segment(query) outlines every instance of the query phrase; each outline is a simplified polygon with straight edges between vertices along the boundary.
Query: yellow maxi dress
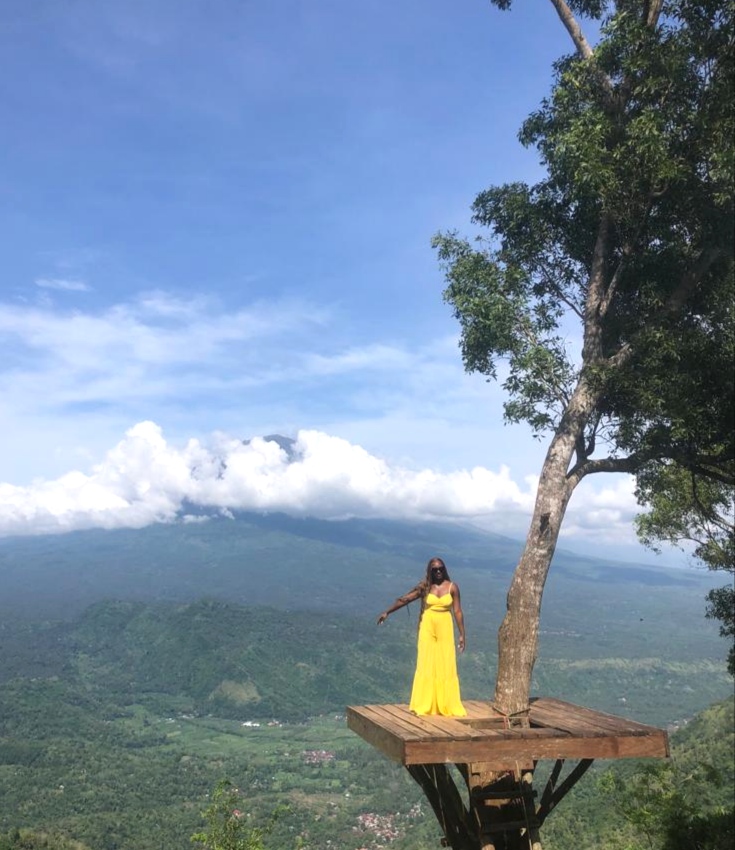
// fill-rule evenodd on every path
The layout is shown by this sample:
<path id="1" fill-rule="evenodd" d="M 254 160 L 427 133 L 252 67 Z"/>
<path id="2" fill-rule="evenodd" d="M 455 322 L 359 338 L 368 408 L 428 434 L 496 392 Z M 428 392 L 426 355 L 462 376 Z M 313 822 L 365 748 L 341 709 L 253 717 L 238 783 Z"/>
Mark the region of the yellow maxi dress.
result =
<path id="1" fill-rule="evenodd" d="M 419 628 L 417 662 L 409 709 L 419 715 L 466 716 L 466 711 L 461 701 L 454 642 L 454 629 L 452 612 L 453 600 L 450 592 L 439 597 L 429 592 L 425 599 L 425 606 Z"/>

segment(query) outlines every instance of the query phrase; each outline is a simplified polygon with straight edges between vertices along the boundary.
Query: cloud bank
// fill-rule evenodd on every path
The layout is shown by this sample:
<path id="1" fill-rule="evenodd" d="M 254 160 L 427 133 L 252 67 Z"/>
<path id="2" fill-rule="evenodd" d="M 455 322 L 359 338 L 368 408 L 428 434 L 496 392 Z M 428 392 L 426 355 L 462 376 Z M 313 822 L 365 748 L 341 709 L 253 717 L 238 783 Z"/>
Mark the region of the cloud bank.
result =
<path id="1" fill-rule="evenodd" d="M 52 481 L 38 481 L 24 487 L 0 483 L 0 535 L 51 533 L 91 528 L 138 528 L 153 523 L 189 519 L 200 510 L 228 514 L 233 511 L 274 511 L 332 519 L 355 517 L 384 517 L 422 519 L 478 519 L 498 512 L 526 514 L 532 506 L 534 483 L 528 480 L 524 489 L 513 481 L 506 466 L 496 473 L 482 467 L 445 473 L 425 469 L 417 471 L 393 466 L 345 440 L 317 431 L 300 430 L 289 453 L 275 442 L 257 437 L 248 443 L 222 434 L 214 434 L 208 446 L 193 438 L 180 449 L 168 443 L 158 425 L 148 420 L 132 427 L 120 442 L 88 473 L 72 471 Z"/>

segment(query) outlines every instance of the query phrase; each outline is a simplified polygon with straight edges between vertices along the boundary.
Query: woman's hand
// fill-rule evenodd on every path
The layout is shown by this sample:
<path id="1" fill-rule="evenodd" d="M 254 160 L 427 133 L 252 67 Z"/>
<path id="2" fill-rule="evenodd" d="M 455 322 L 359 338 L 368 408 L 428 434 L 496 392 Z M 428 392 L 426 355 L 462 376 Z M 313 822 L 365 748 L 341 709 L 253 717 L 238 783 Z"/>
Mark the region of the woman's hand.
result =
<path id="1" fill-rule="evenodd" d="M 458 643 L 458 649 L 461 654 L 465 651 L 465 640 L 464 636 L 460 636 Z"/>
<path id="2" fill-rule="evenodd" d="M 388 613 L 386 612 L 382 612 L 377 619 L 377 625 L 381 625 L 385 622 L 388 617 Z"/>

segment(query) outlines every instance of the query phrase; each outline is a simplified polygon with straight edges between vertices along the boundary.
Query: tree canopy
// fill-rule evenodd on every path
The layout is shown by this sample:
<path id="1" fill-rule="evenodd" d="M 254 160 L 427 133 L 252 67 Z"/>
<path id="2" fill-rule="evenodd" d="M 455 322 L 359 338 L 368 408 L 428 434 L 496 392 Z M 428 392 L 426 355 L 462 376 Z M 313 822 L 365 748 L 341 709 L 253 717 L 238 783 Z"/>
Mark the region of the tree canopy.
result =
<path id="1" fill-rule="evenodd" d="M 447 277 L 445 296 L 461 326 L 461 351 L 466 369 L 504 382 L 506 420 L 528 423 L 537 435 L 551 433 L 526 546 L 509 591 L 508 612 L 501 628 L 496 702 L 509 714 L 527 706 L 543 588 L 567 504 L 576 485 L 587 475 L 603 471 L 639 474 L 639 493 L 645 502 L 656 473 L 672 465 L 732 491 L 735 450 L 732 424 L 733 376 L 733 63 L 734 3 L 729 0 L 620 0 L 616 2 L 551 0 L 576 49 L 556 62 L 552 92 L 521 127 L 520 142 L 537 149 L 547 173 L 535 186 L 514 182 L 480 192 L 473 205 L 473 221 L 483 229 L 474 243 L 454 233 L 440 234 L 433 240 Z M 586 16 L 600 21 L 600 40 L 591 47 L 580 24 Z M 511 0 L 494 0 L 495 7 L 510 9 Z"/>

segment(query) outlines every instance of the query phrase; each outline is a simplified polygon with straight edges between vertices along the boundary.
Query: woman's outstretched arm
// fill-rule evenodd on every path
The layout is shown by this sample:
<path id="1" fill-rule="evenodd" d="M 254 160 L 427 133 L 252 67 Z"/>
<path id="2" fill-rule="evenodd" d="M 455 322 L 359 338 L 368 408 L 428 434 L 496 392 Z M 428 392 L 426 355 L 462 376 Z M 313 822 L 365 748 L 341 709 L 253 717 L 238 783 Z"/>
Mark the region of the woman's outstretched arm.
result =
<path id="1" fill-rule="evenodd" d="M 377 619 L 377 624 L 380 625 L 385 622 L 385 621 L 390 614 L 402 608 L 421 597 L 422 593 L 421 586 L 419 585 L 400 597 L 398 597 L 392 605 L 379 615 Z"/>

